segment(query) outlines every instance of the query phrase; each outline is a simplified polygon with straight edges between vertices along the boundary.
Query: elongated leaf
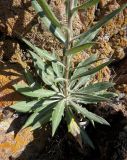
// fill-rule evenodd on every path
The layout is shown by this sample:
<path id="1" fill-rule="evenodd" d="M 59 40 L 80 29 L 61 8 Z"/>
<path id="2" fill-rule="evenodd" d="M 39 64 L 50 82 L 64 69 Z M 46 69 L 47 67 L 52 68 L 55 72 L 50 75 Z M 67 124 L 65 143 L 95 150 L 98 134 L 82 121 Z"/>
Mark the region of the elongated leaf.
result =
<path id="1" fill-rule="evenodd" d="M 62 70 L 61 66 L 57 65 L 59 64 L 55 62 L 52 62 L 52 66 L 54 71 L 55 72 L 57 77 L 60 78 L 62 77 Z"/>
<path id="2" fill-rule="evenodd" d="M 92 94 L 88 93 L 84 93 L 76 92 L 71 94 L 74 95 L 76 97 L 82 98 L 84 101 L 89 102 L 99 102 L 104 101 L 108 101 L 110 100 L 106 98 L 101 96 L 96 95 L 91 93 Z"/>
<path id="3" fill-rule="evenodd" d="M 73 76 L 71 80 L 72 80 L 83 77 L 89 75 L 93 74 L 104 68 L 104 67 L 109 65 L 112 61 L 112 60 L 109 61 L 104 63 L 96 67 L 85 72 L 80 74 L 81 73 L 77 74 L 79 75 Z"/>
<path id="4" fill-rule="evenodd" d="M 10 106 L 10 108 L 11 108 L 19 112 L 21 112 L 25 113 L 30 112 L 30 111 L 35 109 L 42 105 L 42 101 L 36 101 L 38 100 L 34 101 L 24 101 L 18 102 L 15 104 Z"/>
<path id="5" fill-rule="evenodd" d="M 25 77 L 29 86 L 32 87 L 36 87 L 34 88 L 38 87 L 36 88 L 40 87 L 40 84 L 35 80 L 34 80 L 32 75 L 30 71 L 26 70 L 25 71 Z"/>
<path id="6" fill-rule="evenodd" d="M 95 5 L 100 1 L 98 0 L 89 0 L 89 1 L 84 3 L 81 5 L 74 8 L 72 12 L 74 12 L 78 10 L 83 10 L 93 6 L 94 5 Z"/>
<path id="7" fill-rule="evenodd" d="M 46 0 L 38 0 L 39 3 L 43 10 L 45 14 L 48 18 L 55 26 L 60 27 L 61 27 L 61 25 L 59 21 L 54 14 L 47 3 Z"/>
<path id="8" fill-rule="evenodd" d="M 58 91 L 59 91 L 57 87 L 53 84 L 55 80 L 55 77 L 54 77 L 50 68 L 46 66 L 46 65 L 41 58 L 34 53 L 35 52 L 30 51 L 29 52 L 31 55 L 33 59 L 35 67 L 37 71 L 37 73 L 40 77 L 45 83 L 46 84 L 50 86 L 53 90 Z"/>
<path id="9" fill-rule="evenodd" d="M 69 107 L 66 111 L 66 119 L 68 127 L 68 132 L 69 132 L 73 135 L 76 140 L 80 145 L 82 148 L 82 141 L 80 133 L 80 128 L 76 121 L 73 113 L 71 109 Z"/>
<path id="10" fill-rule="evenodd" d="M 49 115 L 50 117 L 54 107 L 53 105 L 48 105 L 50 106 L 47 106 L 40 111 L 42 112 L 34 112 L 27 120 L 23 127 L 23 129 L 29 126 L 33 126 L 35 124 L 39 121 L 40 121 L 40 119 L 46 115 L 47 117 Z"/>
<path id="11" fill-rule="evenodd" d="M 24 85 L 15 84 L 17 85 L 13 85 L 13 86 L 15 89 L 17 91 L 22 94 L 26 96 L 40 98 L 50 97 L 57 94 L 57 93 L 51 90 L 43 89 L 44 88 L 38 89 L 36 89 L 36 90 L 32 88 L 23 86 Z"/>
<path id="12" fill-rule="evenodd" d="M 39 48 L 38 47 L 34 45 L 30 42 L 24 38 L 21 39 L 36 53 L 40 58 L 48 59 L 47 60 L 51 61 L 56 62 L 60 65 L 64 67 L 65 67 L 62 63 L 57 60 L 56 56 L 54 56 L 46 50 Z"/>
<path id="13" fill-rule="evenodd" d="M 89 83 L 90 78 L 92 78 L 92 76 L 90 75 L 83 77 L 80 79 L 79 80 L 74 87 L 73 90 L 77 90 L 78 89 L 82 86 L 84 86 L 88 81 Z"/>
<path id="14" fill-rule="evenodd" d="M 105 90 L 109 88 L 114 86 L 114 83 L 104 82 L 98 82 L 100 83 L 91 84 L 84 88 L 78 91 L 78 92 L 83 93 L 88 93 L 99 92 L 103 90 Z"/>
<path id="15" fill-rule="evenodd" d="M 65 100 L 61 100 L 60 103 L 59 101 L 57 105 L 56 105 L 52 114 L 52 135 L 53 137 L 55 133 L 57 128 L 58 128 L 59 125 L 61 121 L 62 117 L 64 113 L 65 105 Z"/>
<path id="16" fill-rule="evenodd" d="M 111 13 L 106 16 L 97 23 L 86 32 L 81 34 L 79 37 L 80 39 L 78 43 L 75 45 L 77 46 L 81 45 L 87 42 L 89 42 L 93 39 L 90 37 L 94 34 L 95 36 L 97 31 L 98 33 L 98 29 L 102 27 L 103 26 L 114 17 L 120 12 L 127 7 L 127 4 L 122 5 L 120 8 L 119 8 L 115 10 Z M 94 35 L 93 37 L 95 37 Z"/>
<path id="17" fill-rule="evenodd" d="M 115 93 L 111 92 L 104 92 L 100 94 L 97 95 L 100 96 L 107 98 L 111 98 L 110 99 L 114 97 L 115 97 L 119 96 Z"/>
<path id="18" fill-rule="evenodd" d="M 92 120 L 101 124 L 108 125 L 110 125 L 106 120 L 99 116 L 93 113 L 88 111 L 87 109 L 82 107 L 75 103 L 71 101 L 70 102 L 71 104 L 77 112 L 82 114 L 84 117 L 90 119 L 88 120 Z"/>
<path id="19" fill-rule="evenodd" d="M 40 119 L 35 122 L 34 123 L 32 126 L 31 131 L 35 130 L 39 128 L 44 127 L 42 126 L 49 122 L 52 114 L 52 112 L 49 112 L 49 113 L 42 116 L 43 115 L 38 115 L 38 117 L 36 118 Z"/>
<path id="20" fill-rule="evenodd" d="M 84 142 L 84 143 L 89 145 L 90 147 L 91 145 L 91 148 L 95 149 L 95 147 L 93 143 L 88 135 L 85 130 L 81 129 L 80 132 L 81 130 L 81 135 Z"/>
<path id="21" fill-rule="evenodd" d="M 85 44 L 72 48 L 65 53 L 66 55 L 70 55 L 73 54 L 73 55 L 78 53 L 79 52 L 84 51 L 82 50 L 87 49 L 93 46 L 95 43 L 85 43 Z"/>
<path id="22" fill-rule="evenodd" d="M 38 54 L 41 58 L 45 58 L 50 61 L 58 61 L 51 55 L 53 54 L 50 54 L 47 50 L 41 49 L 34 45 L 29 41 L 24 38 L 21 39 L 24 41 L 36 54 L 37 52 L 37 56 Z"/>
<path id="23" fill-rule="evenodd" d="M 51 32 L 52 33 L 62 42 L 65 43 L 66 41 L 66 39 L 60 28 L 59 28 L 53 24 L 52 24 L 50 20 L 46 17 L 44 12 L 36 0 L 32 0 L 32 4 L 36 12 L 37 14 L 38 12 L 38 16 L 39 15 L 41 20 L 45 25 Z"/>
<path id="24" fill-rule="evenodd" d="M 91 56 L 85 60 L 81 61 L 75 69 L 73 74 L 71 78 L 72 79 L 74 79 L 72 78 L 78 75 L 79 75 L 80 72 L 80 74 L 85 72 L 89 69 L 87 68 L 90 67 L 90 65 L 89 64 L 96 60 L 97 60 L 97 55 L 93 55 Z M 84 66 L 86 67 L 81 67 Z M 87 67 L 87 66 L 88 66 L 89 67 Z"/>

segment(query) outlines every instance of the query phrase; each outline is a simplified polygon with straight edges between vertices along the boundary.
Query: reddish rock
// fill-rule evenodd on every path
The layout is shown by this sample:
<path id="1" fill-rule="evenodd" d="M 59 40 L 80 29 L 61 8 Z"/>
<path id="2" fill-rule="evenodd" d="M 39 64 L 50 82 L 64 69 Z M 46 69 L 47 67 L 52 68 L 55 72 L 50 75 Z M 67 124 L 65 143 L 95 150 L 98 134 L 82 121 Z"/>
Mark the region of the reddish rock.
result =
<path id="1" fill-rule="evenodd" d="M 4 107 L 9 106 L 16 102 L 17 101 L 24 99 L 22 98 L 24 97 L 20 95 L 20 94 L 16 92 L 12 86 L 13 85 L 19 82 L 22 83 L 24 83 L 24 78 L 22 73 L 20 73 L 24 70 L 23 69 L 22 67 L 18 65 L 14 65 L 10 64 L 11 65 L 7 65 L 4 63 L 0 63 L 0 107 Z"/>

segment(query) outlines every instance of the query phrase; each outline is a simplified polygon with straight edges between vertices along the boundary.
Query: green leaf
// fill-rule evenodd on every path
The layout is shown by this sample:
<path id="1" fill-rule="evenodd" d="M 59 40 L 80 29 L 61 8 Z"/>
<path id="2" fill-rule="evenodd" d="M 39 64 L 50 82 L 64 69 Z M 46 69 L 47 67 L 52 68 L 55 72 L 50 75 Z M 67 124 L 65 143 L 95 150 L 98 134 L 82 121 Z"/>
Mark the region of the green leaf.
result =
<path id="1" fill-rule="evenodd" d="M 47 50 L 41 49 L 34 45 L 29 41 L 24 38 L 21 39 L 33 50 L 36 54 L 42 58 L 44 58 L 50 61 L 56 61 L 58 60 L 54 58 L 51 53 L 50 54 Z"/>
<path id="2" fill-rule="evenodd" d="M 58 89 L 54 84 L 55 78 L 52 73 L 52 71 L 49 66 L 48 68 L 47 66 L 43 60 L 37 55 L 33 52 L 31 51 L 28 52 L 31 54 L 31 55 L 33 59 L 35 67 L 37 71 L 37 73 L 44 82 L 45 84 L 49 85 L 52 89 L 56 91 L 56 92 L 59 91 Z"/>
<path id="3" fill-rule="evenodd" d="M 100 96 L 99 96 L 95 94 L 90 93 L 92 94 L 90 94 L 85 92 L 86 93 L 80 92 L 82 93 L 78 92 L 75 92 L 71 94 L 75 96 L 75 97 L 82 98 L 82 100 L 86 101 L 87 102 L 97 102 L 95 103 L 103 101 L 108 101 L 110 100 L 104 97 Z"/>
<path id="4" fill-rule="evenodd" d="M 109 61 L 104 63 L 98 66 L 83 73 L 79 73 L 78 75 L 74 76 L 73 76 L 71 80 L 74 80 L 85 76 L 93 74 L 99 71 L 110 64 L 112 61 L 112 60 Z"/>
<path id="5" fill-rule="evenodd" d="M 80 128 L 81 135 L 83 140 L 85 144 L 88 144 L 91 148 L 95 149 L 95 147 L 93 143 L 88 135 L 85 130 L 81 129 Z"/>
<path id="6" fill-rule="evenodd" d="M 89 82 L 92 77 L 93 76 L 88 75 L 88 76 L 83 77 L 79 79 L 79 80 L 74 87 L 73 90 L 76 90 L 83 86 L 88 82 Z"/>
<path id="7" fill-rule="evenodd" d="M 39 119 L 35 121 L 37 122 L 34 122 L 34 124 L 32 126 L 31 132 L 32 131 L 42 127 L 42 125 L 44 125 L 50 121 L 51 116 L 52 112 L 49 112 L 49 113 L 42 116 L 43 115 L 38 115 L 37 119 Z"/>
<path id="8" fill-rule="evenodd" d="M 95 37 L 95 36 L 98 32 L 98 28 L 99 29 L 103 26 L 114 17 L 124 9 L 127 7 L 127 3 L 123 5 L 119 8 L 115 10 L 111 13 L 106 16 L 97 23 L 86 32 L 81 34 L 80 33 L 79 39 L 80 37 L 79 43 L 78 41 L 76 45 L 78 46 L 83 44 L 87 42 L 89 42 L 94 38 L 91 38 L 91 36 L 94 37 Z M 93 34 L 94 36 L 92 36 Z"/>
<path id="9" fill-rule="evenodd" d="M 93 55 L 91 56 L 85 60 L 81 61 L 75 69 L 73 74 L 71 78 L 72 80 L 73 78 L 74 77 L 79 75 L 80 72 L 80 74 L 86 72 L 90 66 L 91 63 L 97 60 L 97 55 Z"/>
<path id="10" fill-rule="evenodd" d="M 38 47 L 34 45 L 29 41 L 24 38 L 22 38 L 23 42 L 25 42 L 38 56 L 43 59 L 43 58 L 49 61 L 56 62 L 60 65 L 64 67 L 65 67 L 62 63 L 57 60 L 56 56 L 54 56 L 46 50 L 39 48 Z"/>
<path id="11" fill-rule="evenodd" d="M 109 92 L 104 92 L 100 94 L 97 95 L 100 96 L 107 98 L 111 98 L 110 99 L 114 97 L 115 97 L 119 96 L 115 93 Z"/>
<path id="12" fill-rule="evenodd" d="M 42 105 L 42 101 L 36 101 L 38 100 L 34 101 L 24 101 L 18 102 L 15 104 L 10 106 L 10 108 L 11 108 L 19 112 L 26 113 L 31 111 L 32 110 L 37 108 Z"/>
<path id="13" fill-rule="evenodd" d="M 44 120 L 45 115 L 47 118 L 49 116 L 50 118 L 54 107 L 54 105 L 47 105 L 49 106 L 45 106 L 40 112 L 35 112 L 28 118 L 26 122 L 22 128 L 23 129 L 29 126 L 33 126 L 37 129 L 38 128 L 34 126 L 37 122 L 41 121 L 43 124 L 45 119 Z"/>
<path id="14" fill-rule="evenodd" d="M 73 13 L 78 10 L 85 10 L 90 7 L 92 7 L 92 6 L 97 4 L 99 1 L 100 0 L 90 0 L 86 2 L 79 6 L 75 7 L 72 11 Z"/>
<path id="15" fill-rule="evenodd" d="M 36 12 L 37 14 L 38 12 L 38 16 L 39 15 L 41 20 L 45 25 L 51 32 L 52 33 L 62 42 L 65 43 L 66 41 L 65 35 L 62 33 L 61 29 L 57 27 L 57 26 L 53 24 L 54 23 L 50 21 L 52 20 L 48 20 L 50 19 L 46 17 L 44 12 L 36 0 L 32 0 L 32 4 Z"/>
<path id="16" fill-rule="evenodd" d="M 61 100 L 61 101 L 57 103 L 57 104 L 54 108 L 54 110 L 52 114 L 52 135 L 53 137 L 55 133 L 57 128 L 58 128 L 59 125 L 61 121 L 62 117 L 64 113 L 65 105 L 65 100 Z"/>
<path id="17" fill-rule="evenodd" d="M 34 80 L 32 75 L 31 72 L 25 69 L 25 77 L 29 86 L 32 87 L 40 87 L 40 84 L 38 83 L 36 83 L 38 82 Z"/>
<path id="18" fill-rule="evenodd" d="M 85 44 L 72 48 L 65 53 L 66 55 L 70 55 L 73 54 L 73 55 L 78 53 L 79 52 L 84 51 L 82 50 L 87 49 L 93 46 L 95 43 L 85 43 Z"/>
<path id="19" fill-rule="evenodd" d="M 85 108 L 84 108 L 77 104 L 71 101 L 70 102 L 70 103 L 77 112 L 82 114 L 84 117 L 90 119 L 88 120 L 92 120 L 101 124 L 108 125 L 110 125 L 106 120 L 99 116 L 91 112 L 90 112 Z"/>
<path id="20" fill-rule="evenodd" d="M 57 93 L 51 90 L 43 89 L 44 88 L 39 89 L 41 88 L 37 89 L 36 89 L 24 86 L 24 85 L 17 84 L 12 86 L 16 89 L 15 90 L 22 94 L 26 96 L 40 98 L 44 98 L 53 96 L 57 94 Z"/>
<path id="21" fill-rule="evenodd" d="M 47 0 L 38 0 L 38 1 L 44 12 L 47 17 L 55 26 L 60 27 L 61 27 L 61 25 L 59 21 L 56 17 L 55 15 L 50 8 L 46 1 Z"/>
<path id="22" fill-rule="evenodd" d="M 114 86 L 114 83 L 104 82 L 98 82 L 100 83 L 91 84 L 84 88 L 78 91 L 78 92 L 83 93 L 81 92 L 85 93 L 88 93 L 99 92 L 103 90 L 105 90 L 109 88 Z"/>
<path id="23" fill-rule="evenodd" d="M 66 112 L 66 119 L 68 128 L 68 132 L 69 132 L 76 138 L 79 134 L 80 136 L 80 128 L 75 120 L 75 118 L 72 111 L 70 110 L 72 109 L 67 109 Z"/>

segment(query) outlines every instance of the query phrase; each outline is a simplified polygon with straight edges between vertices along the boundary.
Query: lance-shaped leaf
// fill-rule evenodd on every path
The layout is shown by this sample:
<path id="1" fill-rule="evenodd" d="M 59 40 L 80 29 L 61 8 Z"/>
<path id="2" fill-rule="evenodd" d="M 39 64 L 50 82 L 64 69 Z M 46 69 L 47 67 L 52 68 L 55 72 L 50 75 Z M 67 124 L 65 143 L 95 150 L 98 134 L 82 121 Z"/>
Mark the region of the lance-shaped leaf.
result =
<path id="1" fill-rule="evenodd" d="M 40 121 L 40 119 L 46 115 L 47 118 L 48 114 L 50 117 L 53 110 L 54 105 L 53 107 L 53 105 L 50 105 L 46 107 L 41 110 L 41 112 L 35 112 L 31 115 L 30 116 L 27 120 L 23 127 L 22 126 L 23 129 L 29 126 L 33 126 L 35 124 L 39 121 Z"/>
<path id="2" fill-rule="evenodd" d="M 95 149 L 95 147 L 93 143 L 88 135 L 85 130 L 81 129 L 80 129 L 82 140 L 83 138 L 84 143 L 89 145 L 90 146 L 94 149 Z"/>
<path id="3" fill-rule="evenodd" d="M 85 76 L 93 74 L 99 71 L 104 68 L 104 67 L 109 65 L 112 61 L 112 60 L 109 61 L 104 63 L 98 66 L 83 73 L 79 73 L 78 75 L 74 76 L 73 76 L 71 80 L 74 80 Z"/>
<path id="4" fill-rule="evenodd" d="M 66 41 L 66 39 L 60 28 L 59 28 L 53 24 L 52 23 L 49 19 L 49 18 L 46 17 L 44 12 L 41 7 L 36 0 L 32 0 L 32 4 L 36 12 L 37 14 L 38 12 L 38 16 L 39 15 L 41 20 L 50 31 L 62 42 L 65 43 Z"/>
<path id="5" fill-rule="evenodd" d="M 52 11 L 48 4 L 47 4 L 46 0 L 38 0 L 39 3 L 43 10 L 45 14 L 48 18 L 55 26 L 60 27 L 61 27 L 61 25 L 59 21 L 55 15 Z"/>
<path id="6" fill-rule="evenodd" d="M 110 99 L 114 97 L 115 97 L 119 96 L 115 93 L 111 92 L 104 92 L 100 94 L 97 95 L 100 96 L 107 98 L 111 98 Z"/>
<path id="7" fill-rule="evenodd" d="M 66 55 L 70 55 L 73 54 L 73 55 L 84 50 L 85 49 L 87 49 L 93 46 L 95 43 L 85 43 L 85 44 L 72 48 L 65 53 Z"/>
<path id="8" fill-rule="evenodd" d="M 76 46 L 81 45 L 87 42 L 89 42 L 93 39 L 90 37 L 94 34 L 95 36 L 97 32 L 98 34 L 98 29 L 105 25 L 105 24 L 119 13 L 124 9 L 127 7 L 127 4 L 122 5 L 120 8 L 119 8 L 115 10 L 111 13 L 106 16 L 97 23 L 86 32 L 81 34 L 79 37 L 80 38 L 79 43 L 78 41 L 76 45 L 78 45 Z M 93 37 L 95 37 L 94 35 Z"/>
<path id="9" fill-rule="evenodd" d="M 73 90 L 76 90 L 83 86 L 83 88 L 85 84 L 89 82 L 90 78 L 92 78 L 92 76 L 90 75 L 83 77 L 79 79 L 79 80 L 74 87 Z"/>
<path id="10" fill-rule="evenodd" d="M 85 93 L 81 92 L 82 93 L 78 92 L 73 93 L 71 94 L 78 98 L 83 98 L 81 99 L 87 102 L 97 102 L 95 103 L 99 102 L 104 101 L 109 101 L 109 99 L 101 96 L 96 95 L 91 93 L 92 94 L 87 93 L 89 94 Z"/>
<path id="11" fill-rule="evenodd" d="M 105 90 L 109 88 L 114 86 L 114 83 L 104 82 L 98 82 L 100 83 L 91 84 L 84 88 L 78 91 L 78 92 L 83 93 L 88 93 L 99 92 L 103 90 Z"/>
<path id="12" fill-rule="evenodd" d="M 66 119 L 68 128 L 68 132 L 69 132 L 75 137 L 77 137 L 80 133 L 80 128 L 75 120 L 73 113 L 70 109 L 67 109 L 66 112 Z"/>
<path id="13" fill-rule="evenodd" d="M 61 121 L 62 117 L 64 114 L 65 104 L 65 100 L 61 100 L 61 101 L 57 103 L 57 104 L 54 108 L 54 110 L 52 114 L 52 135 L 53 137 L 55 133 L 57 128 L 58 128 L 59 125 Z"/>
<path id="14" fill-rule="evenodd" d="M 90 64 L 94 63 L 97 59 L 97 55 L 93 55 L 91 56 L 85 60 L 81 61 L 75 69 L 73 74 L 71 78 L 71 79 L 76 76 L 79 75 L 79 72 L 80 74 L 83 73 L 87 71 L 90 66 L 91 68 Z"/>
<path id="15" fill-rule="evenodd" d="M 64 67 L 64 66 L 61 62 L 57 60 L 56 55 L 54 58 L 53 54 L 50 53 L 46 50 L 40 48 L 34 45 L 29 41 L 24 38 L 21 39 L 36 53 L 40 58 L 43 58 L 49 61 L 57 62 L 58 64 Z"/>
<path id="16" fill-rule="evenodd" d="M 78 10 L 86 10 L 88 8 L 94 6 L 92 5 L 96 5 L 99 1 L 100 0 L 88 0 L 90 1 L 86 2 L 79 6 L 75 7 L 72 11 L 72 13 L 73 13 Z"/>
<path id="17" fill-rule="evenodd" d="M 37 119 L 32 125 L 31 131 L 35 130 L 39 128 L 44 127 L 42 126 L 49 122 L 52 114 L 51 110 L 50 112 L 47 112 L 49 113 L 44 115 L 43 113 L 43 115 L 39 115 L 38 114 Z"/>
<path id="18" fill-rule="evenodd" d="M 42 105 L 42 101 L 38 101 L 37 100 L 33 101 L 25 101 L 17 102 L 17 103 L 10 106 L 10 108 L 14 109 L 19 112 L 26 113 L 31 111 L 32 110 L 36 109 L 40 106 Z"/>
<path id="19" fill-rule="evenodd" d="M 70 108 L 68 108 L 65 113 L 66 113 L 66 119 L 68 128 L 68 132 L 69 132 L 74 136 L 76 140 L 80 145 L 82 148 L 82 141 L 80 133 L 80 128 L 76 121 L 72 111 Z"/>
<path id="20" fill-rule="evenodd" d="M 47 50 L 41 49 L 32 44 L 32 43 L 24 38 L 21 39 L 34 51 L 34 52 L 42 58 L 44 58 L 50 61 L 57 61 Z"/>
<path id="21" fill-rule="evenodd" d="M 29 88 L 31 87 L 26 87 L 22 85 L 18 84 L 12 86 L 16 89 L 15 90 L 22 94 L 26 96 L 40 98 L 50 97 L 56 95 L 57 93 L 51 90 L 43 89 L 44 88 L 39 89 Z"/>
<path id="22" fill-rule="evenodd" d="M 84 117 L 90 119 L 88 120 L 92 120 L 101 124 L 108 125 L 110 125 L 106 120 L 99 116 L 91 112 L 90 112 L 85 108 L 84 108 L 81 106 L 71 101 L 70 102 L 70 103 L 77 112 L 82 114 Z"/>

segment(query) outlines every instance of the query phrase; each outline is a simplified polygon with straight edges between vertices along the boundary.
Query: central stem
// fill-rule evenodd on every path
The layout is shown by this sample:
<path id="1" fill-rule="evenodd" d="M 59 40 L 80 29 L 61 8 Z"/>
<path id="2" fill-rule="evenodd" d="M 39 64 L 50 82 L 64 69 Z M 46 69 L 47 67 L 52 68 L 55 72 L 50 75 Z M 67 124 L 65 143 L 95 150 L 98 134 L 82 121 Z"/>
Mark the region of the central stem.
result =
<path id="1" fill-rule="evenodd" d="M 68 25 L 67 23 L 68 26 L 67 25 L 68 28 L 67 35 L 67 39 L 66 50 L 69 50 L 71 47 L 71 40 L 73 35 L 72 20 L 72 12 L 71 12 L 74 6 L 74 0 L 69 0 L 68 5 L 68 20 L 67 18 L 68 22 Z M 70 56 L 69 55 L 65 55 L 65 67 L 66 65 L 65 74 L 65 80 L 66 78 L 65 85 L 65 97 L 69 96 L 68 95 L 68 86 L 69 72 L 70 58 Z"/>

